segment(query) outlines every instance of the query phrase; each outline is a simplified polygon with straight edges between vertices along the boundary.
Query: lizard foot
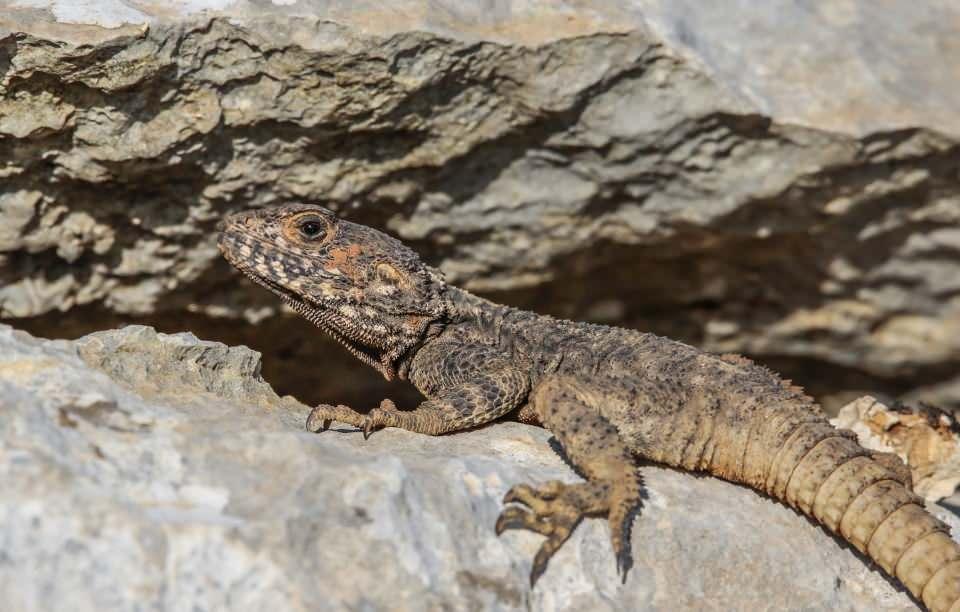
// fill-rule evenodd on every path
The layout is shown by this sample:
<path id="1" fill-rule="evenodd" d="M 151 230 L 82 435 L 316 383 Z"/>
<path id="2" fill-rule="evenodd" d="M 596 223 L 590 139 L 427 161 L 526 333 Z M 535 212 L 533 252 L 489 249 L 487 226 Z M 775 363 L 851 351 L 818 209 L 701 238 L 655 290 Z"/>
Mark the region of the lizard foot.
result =
<path id="1" fill-rule="evenodd" d="M 365 414 L 344 405 L 335 405 L 321 404 L 313 409 L 306 422 L 306 429 L 312 432 L 321 432 L 327 430 L 334 421 L 342 422 L 360 428 L 363 432 L 365 440 L 375 429 L 392 424 L 392 415 L 398 411 L 394 403 L 388 399 L 384 399 L 378 407 Z"/>
<path id="2" fill-rule="evenodd" d="M 531 570 L 530 581 L 532 587 L 543 573 L 549 560 L 568 538 L 584 516 L 608 513 L 611 526 L 613 546 L 617 559 L 618 571 L 624 576 L 630 564 L 629 547 L 629 523 L 632 516 L 631 511 L 639 502 L 639 488 L 636 495 L 624 495 L 630 487 L 623 487 L 613 483 L 598 481 L 574 484 L 551 481 L 538 488 L 521 484 L 510 489 L 504 498 L 504 504 L 517 504 L 505 507 L 497 521 L 495 529 L 498 535 L 509 529 L 526 529 L 548 537 L 534 558 Z M 626 497 L 632 498 L 627 504 Z"/>

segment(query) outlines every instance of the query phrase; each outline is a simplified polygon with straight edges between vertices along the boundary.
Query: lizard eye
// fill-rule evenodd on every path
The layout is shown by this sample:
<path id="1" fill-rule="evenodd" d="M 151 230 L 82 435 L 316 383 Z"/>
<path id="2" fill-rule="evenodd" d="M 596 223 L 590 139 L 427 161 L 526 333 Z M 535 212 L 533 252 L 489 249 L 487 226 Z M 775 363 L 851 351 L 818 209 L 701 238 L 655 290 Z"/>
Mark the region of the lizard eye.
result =
<path id="1" fill-rule="evenodd" d="M 313 240 L 323 237 L 325 233 L 325 226 L 322 222 L 314 220 L 305 220 L 300 223 L 298 228 L 300 232 L 306 239 Z"/>

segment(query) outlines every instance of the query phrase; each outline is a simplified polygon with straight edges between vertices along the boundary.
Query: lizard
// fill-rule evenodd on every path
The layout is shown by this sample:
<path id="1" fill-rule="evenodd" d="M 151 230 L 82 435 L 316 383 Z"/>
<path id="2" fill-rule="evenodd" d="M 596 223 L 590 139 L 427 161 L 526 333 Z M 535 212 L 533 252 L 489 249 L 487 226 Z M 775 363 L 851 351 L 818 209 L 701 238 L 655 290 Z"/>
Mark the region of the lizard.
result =
<path id="1" fill-rule="evenodd" d="M 388 400 L 364 413 L 342 405 L 316 405 L 307 419 L 306 428 L 319 433 L 336 421 L 360 428 L 365 438 L 378 428 L 394 427 L 430 435 L 450 434 L 508 417 L 547 428 L 585 481 L 514 485 L 506 492 L 494 532 L 523 528 L 545 536 L 529 570 L 531 589 L 551 559 L 585 516 L 606 516 L 618 571 L 624 578 L 631 564 L 630 527 L 642 503 L 641 464 L 651 462 L 711 475 L 753 488 L 785 503 L 851 543 L 934 612 L 960 610 L 960 546 L 950 536 L 947 526 L 927 512 L 894 455 L 878 455 L 860 446 L 851 431 L 833 428 L 815 401 L 796 386 L 743 356 L 714 354 L 652 333 L 558 319 L 494 303 L 447 283 L 442 275 L 402 242 L 374 228 L 351 222 L 315 204 L 290 203 L 279 206 L 233 213 L 222 220 L 218 246 L 227 261 L 329 335 L 388 380 L 409 379 L 427 398 L 413 410 L 400 410 Z"/>

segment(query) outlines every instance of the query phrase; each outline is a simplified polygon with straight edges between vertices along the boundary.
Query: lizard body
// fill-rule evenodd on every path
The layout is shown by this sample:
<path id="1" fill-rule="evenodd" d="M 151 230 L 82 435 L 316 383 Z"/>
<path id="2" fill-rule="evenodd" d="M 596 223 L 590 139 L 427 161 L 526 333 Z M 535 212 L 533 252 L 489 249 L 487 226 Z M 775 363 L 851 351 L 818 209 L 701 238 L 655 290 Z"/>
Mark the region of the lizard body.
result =
<path id="1" fill-rule="evenodd" d="M 586 482 L 571 484 L 552 481 L 537 487 L 521 484 L 509 490 L 495 530 L 529 529 L 546 537 L 531 566 L 532 585 L 584 515 L 607 515 L 618 568 L 624 575 L 630 564 L 629 529 L 642 497 L 638 459 L 707 473 L 763 491 L 809 516 L 853 544 L 934 611 L 960 610 L 960 547 L 950 537 L 946 526 L 925 511 L 922 501 L 912 493 L 902 465 L 860 447 L 849 432 L 833 428 L 812 399 L 771 372 L 740 356 L 709 354 L 682 343 L 638 331 L 560 320 L 496 304 L 449 285 L 402 243 L 374 229 L 345 221 L 319 206 L 294 204 L 232 215 L 225 220 L 219 247 L 229 262 L 344 344 L 349 351 L 388 378 L 408 378 L 428 399 L 412 411 L 398 411 L 389 400 L 365 414 L 344 406 L 318 405 L 309 416 L 307 428 L 321 432 L 334 420 L 361 427 L 366 435 L 385 425 L 438 436 L 511 416 L 548 427 Z"/>

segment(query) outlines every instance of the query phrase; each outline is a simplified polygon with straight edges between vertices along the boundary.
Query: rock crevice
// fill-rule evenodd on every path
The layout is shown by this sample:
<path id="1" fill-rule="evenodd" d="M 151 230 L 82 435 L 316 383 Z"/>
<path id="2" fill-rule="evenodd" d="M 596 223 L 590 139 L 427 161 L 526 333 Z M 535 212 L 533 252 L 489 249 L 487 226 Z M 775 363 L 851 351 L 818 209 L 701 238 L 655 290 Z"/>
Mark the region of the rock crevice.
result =
<path id="1" fill-rule="evenodd" d="M 73 337 L 136 319 L 172 331 L 185 329 L 264 351 L 268 380 L 303 399 L 377 403 L 383 391 L 369 377 L 340 388 L 313 384 L 317 373 L 301 365 L 323 361 L 330 372 L 353 367 L 329 342 L 305 339 L 304 324 L 286 317 L 268 295 L 237 281 L 215 252 L 215 223 L 227 212 L 294 199 L 323 203 L 354 220 L 386 229 L 410 243 L 454 282 L 508 303 L 558 316 L 638 327 L 719 351 L 745 352 L 782 370 L 821 398 L 859 389 L 960 407 L 960 143 L 960 129 L 921 109 L 949 103 L 954 81 L 939 81 L 946 57 L 907 52 L 895 62 L 872 46 L 860 46 L 855 61 L 885 73 L 889 89 L 871 90 L 853 70 L 846 88 L 823 89 L 812 62 L 834 44 L 838 53 L 870 27 L 870 38 L 902 50 L 898 31 L 856 2 L 844 18 L 777 3 L 790 20 L 772 21 L 767 9 L 750 9 L 751 37 L 737 37 L 748 69 L 737 75 L 717 45 L 735 26 L 705 8 L 672 9 L 651 1 L 598 8 L 565 1 L 544 9 L 555 15 L 593 15 L 532 42 L 501 8 L 491 8 L 488 34 L 455 30 L 470 20 L 455 9 L 420 18 L 416 33 L 333 2 L 254 11 L 247 3 L 225 4 L 217 15 L 162 16 L 151 2 L 137 2 L 147 28 L 92 34 L 96 15 L 71 30 L 52 13 L 0 23 L 0 316 L 35 333 Z M 824 37 L 824 48 L 797 55 L 782 79 L 757 80 L 784 64 L 782 46 L 800 45 L 803 32 Z M 870 97 L 861 114 L 823 111 Z M 933 41 L 944 35 L 934 23 L 916 25 Z M 817 111 L 801 117 L 789 93 Z M 960 17 L 938 4 L 943 27 Z M 537 8 L 514 2 L 514 20 Z M 65 41 L 40 26 L 56 22 Z M 917 79 L 928 87 L 903 98 Z"/>

